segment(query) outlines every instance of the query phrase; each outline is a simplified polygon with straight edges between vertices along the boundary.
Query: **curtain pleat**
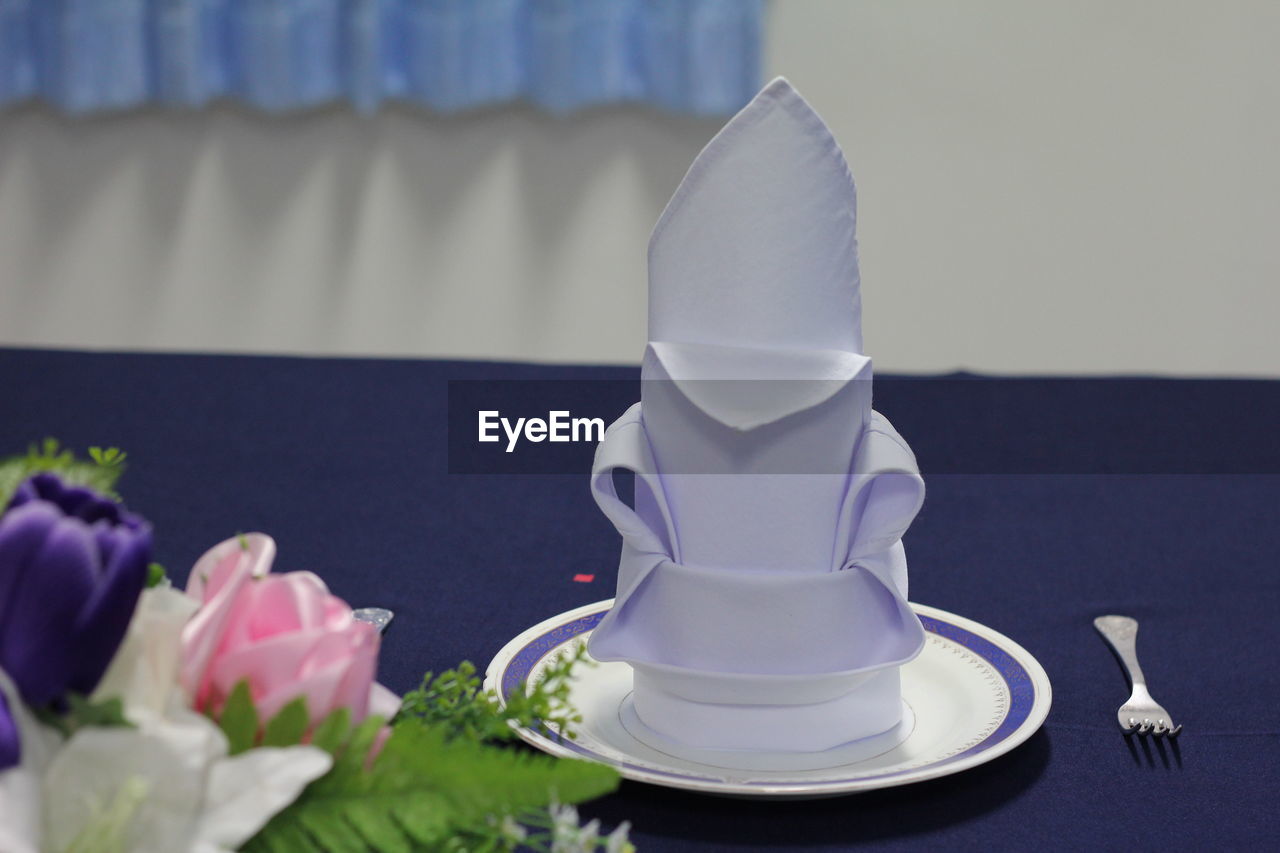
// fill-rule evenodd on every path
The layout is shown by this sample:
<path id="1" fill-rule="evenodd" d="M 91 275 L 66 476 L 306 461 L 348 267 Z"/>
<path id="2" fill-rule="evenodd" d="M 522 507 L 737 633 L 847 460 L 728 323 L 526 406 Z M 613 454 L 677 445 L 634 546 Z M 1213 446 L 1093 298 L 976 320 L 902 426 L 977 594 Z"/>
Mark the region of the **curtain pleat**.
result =
<path id="1" fill-rule="evenodd" d="M 286 111 L 344 99 L 364 113 L 389 100 L 404 100 L 445 113 L 523 98 L 556 114 L 598 104 L 638 101 L 676 112 L 725 115 L 746 104 L 759 85 L 763 0 L 0 0 L 0 106 L 39 97 L 72 114 L 122 109 L 149 104 L 194 108 L 227 96 L 267 111 Z"/>

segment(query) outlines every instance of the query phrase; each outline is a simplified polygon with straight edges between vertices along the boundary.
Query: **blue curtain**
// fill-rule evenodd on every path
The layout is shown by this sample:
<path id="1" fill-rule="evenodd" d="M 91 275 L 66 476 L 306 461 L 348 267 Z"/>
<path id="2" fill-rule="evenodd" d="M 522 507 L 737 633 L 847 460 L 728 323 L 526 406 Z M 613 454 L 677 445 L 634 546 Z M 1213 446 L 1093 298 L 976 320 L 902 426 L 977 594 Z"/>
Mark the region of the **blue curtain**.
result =
<path id="1" fill-rule="evenodd" d="M 147 104 L 198 107 L 220 97 L 232 97 L 268 111 L 290 110 L 342 99 L 367 113 L 387 99 L 401 99 L 446 112 L 522 98 L 557 113 L 596 104 L 636 100 L 678 112 L 724 115 L 744 105 L 759 86 L 762 0 L 0 0 L 0 106 L 39 97 L 71 113 L 121 109 Z"/>

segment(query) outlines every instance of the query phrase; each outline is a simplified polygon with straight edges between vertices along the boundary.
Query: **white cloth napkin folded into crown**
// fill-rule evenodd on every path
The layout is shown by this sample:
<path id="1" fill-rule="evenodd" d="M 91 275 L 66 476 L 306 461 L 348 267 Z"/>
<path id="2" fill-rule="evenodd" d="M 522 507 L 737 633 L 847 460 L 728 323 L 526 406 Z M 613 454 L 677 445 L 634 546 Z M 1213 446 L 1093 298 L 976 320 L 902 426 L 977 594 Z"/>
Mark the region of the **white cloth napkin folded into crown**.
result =
<path id="1" fill-rule="evenodd" d="M 591 483 L 596 500 L 623 537 L 617 600 L 590 639 L 594 658 L 629 662 L 635 671 L 634 708 L 642 722 L 671 741 L 695 748 L 817 752 L 892 728 L 901 717 L 898 667 L 919 653 L 924 629 L 906 602 L 907 572 L 901 537 L 920 508 L 925 491 L 912 452 L 888 421 L 871 409 L 872 361 L 862 352 L 855 187 L 842 153 L 825 124 L 784 79 L 773 81 L 709 143 L 695 161 L 654 229 L 649 248 L 649 340 L 642 366 L 642 400 L 610 427 L 597 452 Z M 616 468 L 635 472 L 635 505 L 628 505 L 613 491 Z"/>

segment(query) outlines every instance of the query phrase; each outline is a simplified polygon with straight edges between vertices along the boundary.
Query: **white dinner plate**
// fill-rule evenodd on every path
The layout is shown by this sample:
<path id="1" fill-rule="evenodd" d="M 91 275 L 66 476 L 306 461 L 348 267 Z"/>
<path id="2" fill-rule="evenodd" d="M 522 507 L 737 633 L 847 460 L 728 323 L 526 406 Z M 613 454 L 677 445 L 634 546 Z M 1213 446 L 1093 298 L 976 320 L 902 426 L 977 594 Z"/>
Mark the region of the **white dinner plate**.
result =
<path id="1" fill-rule="evenodd" d="M 832 796 L 917 782 L 959 772 L 1001 756 L 1028 739 L 1046 719 L 1051 703 L 1050 683 L 1044 669 L 1026 650 L 1006 637 L 974 621 L 927 606 L 912 604 L 928 633 L 923 653 L 902 668 L 902 696 L 915 720 L 907 739 L 885 752 L 817 770 L 747 770 L 726 768 L 673 756 L 646 745 L 630 734 L 623 722 L 630 706 L 631 668 L 625 663 L 598 663 L 576 669 L 570 700 L 583 717 L 572 741 L 545 727 L 519 729 L 522 739 L 552 755 L 595 760 L 616 767 L 623 777 L 663 786 L 724 795 L 776 798 Z M 485 687 L 494 689 L 502 700 L 536 679 L 555 654 L 584 642 L 613 602 L 606 600 L 567 611 L 536 625 L 513 639 L 497 654 L 487 669 Z"/>

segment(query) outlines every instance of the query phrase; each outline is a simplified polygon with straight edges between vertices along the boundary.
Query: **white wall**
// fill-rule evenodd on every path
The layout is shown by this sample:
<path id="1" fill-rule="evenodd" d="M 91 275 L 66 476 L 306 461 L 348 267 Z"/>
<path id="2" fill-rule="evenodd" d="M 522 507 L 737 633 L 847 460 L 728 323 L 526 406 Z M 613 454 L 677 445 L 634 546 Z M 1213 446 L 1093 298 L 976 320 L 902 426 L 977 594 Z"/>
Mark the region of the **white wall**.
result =
<path id="1" fill-rule="evenodd" d="M 1280 6 L 1269 2 L 978 2 L 880 3 L 831 0 L 773 0 L 767 36 L 770 72 L 786 74 L 827 119 L 846 150 L 859 184 L 866 341 L 880 369 L 1027 372 L 1151 372 L 1280 375 L 1280 257 L 1276 233 L 1280 215 Z M 720 124 L 627 108 L 600 109 L 565 120 L 514 107 L 446 119 L 399 107 L 365 120 L 338 108 L 276 120 L 228 107 L 188 114 L 153 112 L 73 122 L 39 107 L 0 113 L 0 344 L 120 348 L 419 355 L 621 362 L 637 360 L 644 341 L 644 251 L 649 229 L 689 162 Z"/>

